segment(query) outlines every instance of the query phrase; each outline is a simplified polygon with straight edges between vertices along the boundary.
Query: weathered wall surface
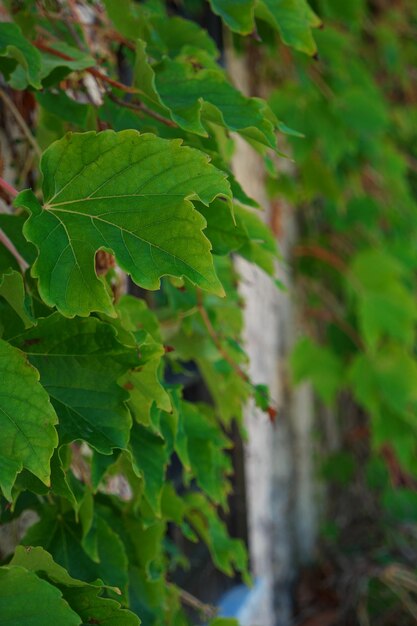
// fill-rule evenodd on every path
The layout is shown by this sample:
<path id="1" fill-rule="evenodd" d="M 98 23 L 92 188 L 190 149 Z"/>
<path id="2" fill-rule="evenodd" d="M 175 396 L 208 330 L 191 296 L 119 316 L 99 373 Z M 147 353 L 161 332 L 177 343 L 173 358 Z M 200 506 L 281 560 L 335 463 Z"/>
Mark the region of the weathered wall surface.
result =
<path id="1" fill-rule="evenodd" d="M 289 288 L 288 292 L 278 290 L 271 279 L 260 270 L 240 258 L 236 264 L 241 277 L 241 293 L 245 300 L 245 341 L 250 360 L 250 376 L 253 382 L 267 384 L 279 411 L 274 425 L 266 415 L 252 405 L 247 408 L 245 422 L 248 433 L 245 457 L 250 553 L 253 574 L 258 580 L 255 600 L 248 604 L 244 613 L 244 626 L 287 626 L 291 624 L 292 602 L 292 586 L 298 564 L 309 561 L 313 555 L 316 523 L 313 453 L 313 401 L 310 388 L 306 385 L 292 391 L 289 386 L 288 355 L 299 331 L 290 274 L 286 261 L 296 237 L 294 215 L 286 204 L 271 206 L 265 191 L 263 160 L 244 142 L 238 138 L 234 166 L 235 174 L 247 193 L 258 201 L 263 208 L 265 221 L 274 224 L 283 261 L 278 264 L 278 276 Z M 242 60 L 229 54 L 228 69 L 236 84 L 245 92 L 249 92 L 249 73 Z"/>

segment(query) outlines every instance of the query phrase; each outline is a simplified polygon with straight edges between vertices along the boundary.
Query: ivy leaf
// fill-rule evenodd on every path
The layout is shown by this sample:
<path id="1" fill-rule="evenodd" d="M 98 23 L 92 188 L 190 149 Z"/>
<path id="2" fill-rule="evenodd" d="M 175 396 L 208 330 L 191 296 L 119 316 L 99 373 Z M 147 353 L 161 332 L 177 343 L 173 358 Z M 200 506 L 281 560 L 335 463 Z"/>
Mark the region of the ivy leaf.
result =
<path id="1" fill-rule="evenodd" d="M 235 569 L 242 573 L 245 583 L 250 584 L 250 578 L 247 569 L 247 555 L 244 543 L 240 540 L 229 537 L 226 526 L 219 518 L 215 508 L 207 500 L 201 493 L 190 493 L 185 496 L 184 500 L 188 506 L 186 515 L 193 527 L 207 545 L 210 551 L 213 561 L 218 569 L 222 571 L 229 576 L 233 576 Z"/>
<path id="2" fill-rule="evenodd" d="M 63 92 L 54 93 L 50 91 L 43 91 L 36 94 L 36 99 L 41 106 L 49 113 L 60 118 L 65 121 L 76 125 L 83 130 L 87 128 L 88 120 L 93 111 L 92 105 L 82 104 L 72 99 Z"/>
<path id="3" fill-rule="evenodd" d="M 77 612 L 86 624 L 99 624 L 102 626 L 139 626 L 142 622 L 135 614 L 128 610 L 122 609 L 119 603 L 112 599 L 99 597 L 99 590 L 92 587 L 85 587 L 79 590 L 73 589 L 64 590 L 64 596 L 68 602 Z"/>
<path id="4" fill-rule="evenodd" d="M 226 500 L 228 484 L 224 476 L 230 469 L 227 457 L 223 450 L 231 445 L 222 432 L 220 425 L 214 420 L 207 407 L 200 406 L 198 408 L 187 402 L 181 402 L 180 413 L 182 424 L 187 441 L 188 457 L 192 470 L 201 489 L 205 491 L 214 502 L 226 504 Z"/>
<path id="5" fill-rule="evenodd" d="M 107 587 L 87 583 L 70 576 L 64 567 L 55 562 L 50 554 L 41 547 L 28 547 L 18 546 L 10 564 L 23 567 L 45 578 L 53 584 L 58 585 L 65 599 L 73 610 L 79 615 L 84 623 L 98 623 L 104 626 L 139 626 L 140 622 L 139 618 L 129 611 L 121 608 L 120 603 L 115 600 L 99 596 L 103 591 L 107 591 Z"/>
<path id="6" fill-rule="evenodd" d="M 50 485 L 50 460 L 59 440 L 54 426 L 58 420 L 46 392 L 39 383 L 39 375 L 35 368 L 30 365 L 22 352 L 0 339 L 0 378 L 2 382 L 2 392 L 0 398 L 0 427 L 2 435 L 0 442 L 0 486 L 6 498 L 11 499 L 11 490 L 17 474 L 24 468 L 28 469 L 46 485 Z"/>
<path id="7" fill-rule="evenodd" d="M 120 538 L 101 517 L 97 517 L 95 526 L 98 562 L 93 561 L 84 549 L 80 525 L 75 522 L 74 514 L 71 510 L 64 513 L 56 507 L 51 505 L 43 509 L 40 521 L 30 527 L 23 539 L 22 543 L 27 546 L 41 546 L 51 554 L 54 560 L 66 570 L 71 577 L 82 579 L 94 583 L 98 579 L 103 580 L 105 584 L 117 587 L 124 593 L 127 583 L 127 558 L 123 544 Z"/>
<path id="8" fill-rule="evenodd" d="M 31 44 L 27 41 L 16 24 L 9 22 L 2 22 L 0 25 L 0 57 L 6 57 L 0 61 L 0 68 L 10 83 L 12 87 L 19 88 L 13 79 L 13 74 L 17 64 L 21 66 L 24 79 L 23 89 L 29 84 L 38 89 L 41 88 L 41 56 L 38 50 Z"/>
<path id="9" fill-rule="evenodd" d="M 26 240 L 22 232 L 24 223 L 27 218 L 27 214 L 23 213 L 19 215 L 16 214 L 0 213 L 0 227 L 14 244 L 18 252 L 30 266 L 36 260 L 36 248 Z M 14 256 L 2 246 L 0 260 L 0 269 L 5 271 L 12 268 L 20 271 L 20 268 Z M 4 260 L 3 259 L 3 254 L 6 253 Z"/>
<path id="10" fill-rule="evenodd" d="M 59 417 L 60 443 L 68 443 L 75 440 L 84 440 L 100 452 L 109 455 L 114 447 L 126 448 L 131 422 L 129 413 L 125 405 L 128 395 L 117 383 L 118 378 L 130 367 L 138 363 L 135 351 L 122 345 L 117 341 L 115 328 L 95 318 L 67 320 L 56 313 L 49 317 L 39 320 L 37 327 L 19 336 L 17 340 L 22 348 L 27 354 L 31 363 L 39 370 L 43 387 L 47 390 Z"/>
<path id="11" fill-rule="evenodd" d="M 311 30 L 319 26 L 321 22 L 309 6 L 306 0 L 241 0 L 237 2 L 233 0 L 209 0 L 213 12 L 220 16 L 232 31 L 245 35 L 251 33 L 255 28 L 254 16 L 268 22 L 279 34 L 285 44 L 310 55 L 316 53 L 316 47 Z"/>
<path id="12" fill-rule="evenodd" d="M 235 212 L 236 220 L 239 226 L 247 232 L 247 239 L 239 249 L 238 254 L 247 260 L 257 265 L 273 278 L 275 272 L 275 263 L 278 256 L 278 252 L 276 240 L 273 234 L 266 224 L 263 222 L 257 214 L 242 207 L 235 205 Z"/>
<path id="13" fill-rule="evenodd" d="M 227 26 L 233 31 L 243 35 L 251 33 L 254 29 L 254 0 L 209 0 L 213 12 L 221 17 Z"/>
<path id="14" fill-rule="evenodd" d="M 50 582 L 61 585 L 79 587 L 89 584 L 76 579 L 69 575 L 65 568 L 55 562 L 50 554 L 41 547 L 31 547 L 17 546 L 16 550 L 12 559 L 10 565 L 22 567 L 32 572 L 46 575 Z"/>
<path id="15" fill-rule="evenodd" d="M 168 18 L 159 16 L 153 16 L 150 20 L 149 37 L 147 37 L 149 53 L 155 58 L 159 59 L 166 55 L 173 58 L 180 54 L 185 47 L 194 48 L 206 51 L 212 58 L 216 58 L 220 55 L 215 43 L 206 30 L 191 20 L 182 18 L 177 16 Z M 135 39 L 139 36 L 137 32 Z"/>
<path id="16" fill-rule="evenodd" d="M 242 225 L 230 211 L 226 204 L 220 200 L 215 200 L 209 207 L 199 206 L 198 210 L 203 214 L 207 221 L 207 227 L 205 231 L 213 246 L 213 253 L 219 255 L 225 255 L 240 248 L 246 243 L 250 244 L 246 231 Z"/>
<path id="17" fill-rule="evenodd" d="M 207 122 L 213 122 L 238 133 L 248 140 L 253 140 L 272 148 L 276 148 L 275 128 L 278 124 L 267 104 L 259 99 L 246 97 L 229 82 L 224 72 L 220 69 L 197 69 L 193 63 L 165 58 L 162 62 L 152 67 L 147 62 L 143 47 L 139 41 L 135 70 L 138 85 L 151 100 L 152 105 L 163 112 L 168 111 L 172 119 L 184 130 L 206 137 L 208 133 L 206 126 Z"/>
<path id="18" fill-rule="evenodd" d="M 341 388 L 344 381 L 344 373 L 342 363 L 338 357 L 328 348 L 317 344 L 306 337 L 298 341 L 291 356 L 291 366 L 295 383 L 299 383 L 309 377 L 315 390 L 325 403 L 330 404 L 333 402 L 337 393 Z"/>
<path id="19" fill-rule="evenodd" d="M 167 449 L 162 438 L 154 434 L 148 429 L 138 424 L 134 424 L 131 433 L 130 446 L 134 462 L 134 470 L 139 476 L 143 475 L 145 483 L 145 495 L 150 505 L 155 512 L 160 515 L 161 494 L 165 479 L 165 470 L 168 459 Z"/>
<path id="20" fill-rule="evenodd" d="M 3 624 L 31 624 L 31 626 L 45 626 L 45 624 L 53 623 L 57 626 L 80 626 L 80 616 L 74 612 L 63 598 L 60 590 L 26 569 L 18 566 L 0 567 L 0 608 L 1 620 Z"/>
<path id="21" fill-rule="evenodd" d="M 22 320 L 26 329 L 34 325 L 35 321 L 33 317 L 30 313 L 26 305 L 26 296 L 22 274 L 14 270 L 10 270 L 1 276 L 0 277 L 0 296 L 3 297 L 14 310 Z"/>
<path id="22" fill-rule="evenodd" d="M 41 55 L 41 75 L 43 86 L 48 86 L 62 79 L 72 71 L 81 71 L 86 69 L 95 65 L 95 61 L 91 56 L 80 50 L 63 42 L 54 42 L 50 47 L 51 51 L 55 50 L 59 53 L 68 57 L 68 59 L 64 59 L 58 55 L 54 55 L 53 52 L 43 52 Z"/>
<path id="23" fill-rule="evenodd" d="M 103 249 L 113 252 L 119 264 L 137 284 L 147 289 L 158 289 L 162 275 L 184 276 L 202 288 L 223 296 L 223 290 L 213 268 L 209 242 L 201 232 L 206 221 L 193 207 L 190 199 L 198 199 L 207 205 L 217 196 L 230 197 L 230 189 L 224 174 L 209 164 L 206 156 L 195 150 L 182 146 L 179 140 L 164 140 L 150 134 L 140 134 L 135 131 L 105 131 L 101 133 L 68 134 L 48 148 L 42 159 L 44 206 L 40 205 L 30 191 L 21 192 L 16 199 L 16 206 L 26 206 L 32 214 L 25 226 L 25 236 L 38 247 L 39 255 L 31 273 L 39 279 L 39 291 L 45 302 L 70 317 L 77 315 L 85 316 L 94 310 L 113 315 L 112 299 L 95 272 L 94 263 L 96 250 Z"/>
<path id="24" fill-rule="evenodd" d="M 280 37 L 285 44 L 309 55 L 315 55 L 317 48 L 312 33 L 312 28 L 316 28 L 321 25 L 321 21 L 309 6 L 306 0 L 261 0 L 257 3 L 255 11 L 257 17 L 260 17 L 266 21 L 279 32 Z"/>

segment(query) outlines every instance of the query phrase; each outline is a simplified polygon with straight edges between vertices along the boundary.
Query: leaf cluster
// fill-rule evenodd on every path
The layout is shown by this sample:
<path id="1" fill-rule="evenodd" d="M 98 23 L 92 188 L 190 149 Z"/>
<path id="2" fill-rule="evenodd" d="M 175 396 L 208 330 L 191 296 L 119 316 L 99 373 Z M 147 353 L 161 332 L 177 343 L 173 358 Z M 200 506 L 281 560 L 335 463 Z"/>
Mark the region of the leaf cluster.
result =
<path id="1" fill-rule="evenodd" d="M 14 524 L 28 510 L 33 520 L 10 559 L 0 568 L 0 613 L 7 622 L 42 624 L 108 624 L 183 625 L 189 622 L 182 606 L 188 597 L 173 581 L 175 569 L 189 565 L 172 540 L 173 528 L 187 541 L 205 543 L 216 567 L 227 575 L 249 577 L 243 541 L 229 537 L 219 509 L 227 510 L 231 484 L 232 423 L 241 423 L 242 407 L 251 394 L 265 411 L 272 412 L 266 386 L 253 387 L 246 373 L 246 355 L 241 347 L 242 318 L 233 258 L 237 253 L 273 276 L 277 253 L 274 237 L 257 212 L 257 203 L 249 198 L 230 172 L 236 133 L 265 156 L 277 152 L 277 132 L 287 130 L 264 100 L 247 97 L 234 86 L 219 60 L 220 53 L 210 35 L 191 19 L 171 15 L 162 1 L 138 3 L 128 0 L 68 3 L 6 0 L 8 19 L 0 24 L 0 60 L 2 99 L 23 130 L 14 164 L 27 172 L 1 187 L 9 194 L 12 181 L 20 188 L 12 204 L 0 217 L 2 243 L 0 250 L 0 424 L 2 432 L 0 454 L 1 523 Z M 240 38 L 262 24 L 285 43 L 312 54 L 316 51 L 311 29 L 320 23 L 304 0 L 287 3 L 265 1 L 234 3 L 216 0 L 210 6 Z M 210 395 L 210 402 L 195 404 L 185 398 L 194 371 L 199 373 Z M 31 103 L 29 114 L 15 106 L 19 100 Z M 213 619 L 212 626 L 230 626 L 233 620 Z M 195 599 L 194 604 L 207 617 L 207 608 Z"/>

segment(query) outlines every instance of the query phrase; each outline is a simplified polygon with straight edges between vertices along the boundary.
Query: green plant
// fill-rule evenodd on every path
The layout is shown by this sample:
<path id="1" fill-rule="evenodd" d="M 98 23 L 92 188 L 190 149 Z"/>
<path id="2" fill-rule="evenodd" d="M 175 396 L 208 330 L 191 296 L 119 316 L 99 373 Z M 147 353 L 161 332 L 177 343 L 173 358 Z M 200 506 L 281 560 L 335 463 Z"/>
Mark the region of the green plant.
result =
<path id="1" fill-rule="evenodd" d="M 13 208 L 0 214 L 0 376 L 2 383 L 0 399 L 0 452 L 1 522 L 12 522 L 28 509 L 38 516 L 7 563 L 0 568 L 0 615 L 10 623 L 57 624 L 185 624 L 184 593 L 169 579 L 176 562 L 166 543 L 168 524 L 175 524 L 189 540 L 206 542 L 216 567 L 230 576 L 237 570 L 248 580 L 245 549 L 241 541 L 229 538 L 216 509 L 226 508 L 230 485 L 230 428 L 233 420 L 240 420 L 242 405 L 251 394 L 269 414 L 274 412 L 264 386 L 253 387 L 245 372 L 246 357 L 240 346 L 242 319 L 232 256 L 238 253 L 273 275 L 276 252 L 273 235 L 252 210 L 256 205 L 243 191 L 229 169 L 234 144 L 229 132 L 238 133 L 263 155 L 276 150 L 276 131 L 288 131 L 263 100 L 246 97 L 235 88 L 218 62 L 219 51 L 208 33 L 191 20 L 169 15 L 163 2 L 134 3 L 129 0 L 94 2 L 41 2 L 9 0 L 3 4 L 9 19 L 0 24 L 0 68 L 4 81 L 0 93 L 4 110 L 17 126 L 20 141 L 10 140 L 16 181 L 0 179 L 3 199 L 13 200 Z M 239 37 L 261 27 L 303 52 L 316 53 L 311 29 L 320 23 L 304 0 L 284 3 L 262 0 L 232 3 L 215 0 L 211 7 Z M 182 385 L 163 378 L 166 369 L 186 377 L 189 360 L 197 365 L 211 394 L 213 405 L 195 405 L 183 399 Z M 179 494 L 166 473 L 174 453 L 182 465 L 184 490 Z M 143 298 L 124 293 L 125 272 L 142 290 Z M 200 10 L 200 3 L 191 3 L 187 13 Z M 29 171 L 32 189 L 24 189 Z M 212 626 L 231 622 L 216 618 Z"/>
<path id="2" fill-rule="evenodd" d="M 338 471 L 327 464 L 327 478 L 362 479 L 362 492 L 373 492 L 378 512 L 373 514 L 373 523 L 380 526 L 370 548 L 357 545 L 356 550 L 369 550 L 369 569 L 363 576 L 378 579 L 387 563 L 405 560 L 407 567 L 417 567 L 411 523 L 415 523 L 417 370 L 416 349 L 416 266 L 416 86 L 413 71 L 417 57 L 413 39 L 417 24 L 417 12 L 414 2 L 387 3 L 358 1 L 348 3 L 319 0 L 313 4 L 326 27 L 317 33 L 318 59 L 314 64 L 295 54 L 287 65 L 269 68 L 281 85 L 269 102 L 272 110 L 305 135 L 305 139 L 288 138 L 295 161 L 295 173 L 270 179 L 271 194 L 286 195 L 298 211 L 301 236 L 294 253 L 294 266 L 311 335 L 300 340 L 291 358 L 295 381 L 309 379 L 323 402 L 333 407 L 349 457 L 338 455 L 332 460 Z M 381 595 L 379 603 L 370 598 L 371 618 L 381 618 L 387 606 Z M 369 515 L 369 509 L 356 505 L 355 515 Z M 398 610 L 397 598 L 390 597 L 389 610 Z M 404 612 L 390 623 L 407 623 Z M 350 461 L 342 473 L 342 462 Z M 411 604 L 403 603 L 407 614 Z"/>

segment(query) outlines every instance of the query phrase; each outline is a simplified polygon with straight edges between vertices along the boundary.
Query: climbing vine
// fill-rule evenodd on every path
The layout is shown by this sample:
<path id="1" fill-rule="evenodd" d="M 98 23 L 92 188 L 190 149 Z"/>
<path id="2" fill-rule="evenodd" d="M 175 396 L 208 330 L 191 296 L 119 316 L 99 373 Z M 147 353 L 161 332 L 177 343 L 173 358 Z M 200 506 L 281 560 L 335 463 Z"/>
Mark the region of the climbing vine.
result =
<path id="1" fill-rule="evenodd" d="M 277 134 L 292 133 L 264 100 L 247 97 L 235 88 L 223 67 L 216 43 L 198 22 L 209 5 L 185 2 L 180 11 L 157 0 L 140 3 L 129 0 L 63 1 L 6 0 L 1 6 L 0 41 L 1 97 L 5 146 L 1 184 L 0 244 L 0 456 L 1 522 L 7 527 L 29 512 L 30 521 L 0 567 L 0 614 L 7 623 L 58 624 L 182 625 L 189 622 L 183 607 L 190 605 L 217 626 L 232 624 L 233 620 L 222 619 L 175 584 L 171 573 L 185 560 L 177 554 L 168 530 L 174 526 L 187 540 L 206 543 L 216 567 L 229 576 L 237 572 L 248 580 L 246 551 L 242 542 L 229 536 L 219 511 L 227 509 L 231 472 L 231 424 L 241 421 L 242 406 L 251 395 L 271 418 L 276 414 L 264 385 L 253 386 L 246 373 L 246 357 L 241 346 L 241 308 L 232 256 L 240 255 L 273 276 L 277 253 L 273 236 L 259 217 L 257 204 L 246 195 L 232 174 L 233 137 L 238 134 L 269 160 L 277 150 Z M 311 30 L 321 23 L 305 1 L 246 0 L 233 3 L 214 0 L 209 4 L 241 51 L 265 30 L 269 44 L 281 42 L 310 56 L 317 52 Z M 212 402 L 193 404 L 183 395 L 191 364 L 200 371 Z M 386 262 L 388 275 L 401 276 L 405 286 L 395 286 L 406 299 L 406 276 Z M 181 465 L 181 484 L 172 480 L 172 462 Z M 400 329 L 409 342 L 411 330 Z"/>
<path id="2" fill-rule="evenodd" d="M 274 198 L 286 197 L 297 208 L 300 238 L 293 255 L 293 265 L 309 337 L 302 336 L 291 358 L 295 381 L 310 380 L 322 401 L 331 407 L 341 435 L 341 447 L 328 458 L 324 469 L 326 480 L 356 492 L 354 510 L 342 520 L 336 516 L 331 520 L 331 535 L 342 544 L 346 533 L 346 519 L 356 515 L 356 524 L 365 522 L 362 538 L 349 548 L 355 555 L 367 555 L 368 565 L 357 577 L 358 592 L 357 605 L 367 606 L 368 623 L 415 623 L 413 590 L 416 561 L 413 524 L 417 521 L 416 476 L 416 398 L 417 384 L 416 333 L 417 310 L 416 297 L 416 118 L 417 86 L 415 73 L 417 13 L 415 3 L 406 1 L 391 3 L 356 0 L 348 3 L 319 0 L 313 4 L 325 27 L 315 34 L 318 51 L 315 62 L 293 53 L 286 64 L 269 64 L 272 81 L 281 84 L 269 101 L 272 111 L 305 135 L 303 139 L 287 138 L 296 164 L 292 172 L 271 178 L 269 186 Z"/>

